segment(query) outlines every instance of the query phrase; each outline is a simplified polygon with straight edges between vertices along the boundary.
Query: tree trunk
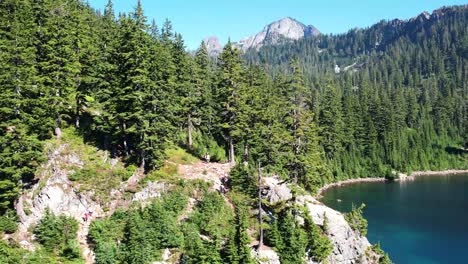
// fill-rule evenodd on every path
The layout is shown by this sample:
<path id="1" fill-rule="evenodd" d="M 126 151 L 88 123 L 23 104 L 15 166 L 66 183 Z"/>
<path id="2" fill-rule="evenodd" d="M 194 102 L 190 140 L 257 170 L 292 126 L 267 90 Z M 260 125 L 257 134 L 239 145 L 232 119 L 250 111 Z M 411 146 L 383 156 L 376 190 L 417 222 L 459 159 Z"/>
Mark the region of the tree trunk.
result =
<path id="1" fill-rule="evenodd" d="M 60 139 L 62 135 L 62 131 L 61 130 L 59 127 L 56 127 L 54 132 L 57 138 Z"/>
<path id="2" fill-rule="evenodd" d="M 56 136 L 58 139 L 61 138 L 62 134 L 61 127 L 61 118 L 59 114 L 58 113 L 56 121 L 56 125 L 57 125 L 54 131 Z"/>
<path id="3" fill-rule="evenodd" d="M 244 147 L 244 161 L 247 162 L 248 162 L 249 156 L 249 146 L 248 142 L 245 142 Z"/>
<path id="4" fill-rule="evenodd" d="M 146 166 L 146 163 L 144 154 L 141 154 L 141 161 L 140 168 L 144 170 L 145 170 Z"/>
<path id="5" fill-rule="evenodd" d="M 258 250 L 260 250 L 263 245 L 263 236 L 262 217 L 262 187 L 261 189 L 262 183 L 262 179 L 260 165 L 261 165 L 259 161 L 258 168 L 258 210 L 259 232 L 259 239 Z"/>
<path id="6" fill-rule="evenodd" d="M 77 99 L 76 104 L 77 104 L 76 108 L 75 119 L 75 127 L 78 128 L 80 127 L 80 101 L 81 100 Z"/>
<path id="7" fill-rule="evenodd" d="M 103 146 L 104 150 L 107 150 L 105 151 L 109 150 L 109 137 L 110 136 L 106 135 L 104 137 L 104 144 Z"/>
<path id="8" fill-rule="evenodd" d="M 192 136 L 192 123 L 191 116 L 189 113 L 188 118 L 187 124 L 188 128 L 188 148 L 191 149 L 192 149 L 193 145 Z"/>
<path id="9" fill-rule="evenodd" d="M 123 143 L 125 156 L 128 156 L 128 147 L 126 134 L 125 130 L 126 132 L 126 126 L 125 121 L 122 125 L 123 139 Z"/>
<path id="10" fill-rule="evenodd" d="M 231 137 L 229 140 L 229 146 L 230 144 L 229 151 L 229 159 L 231 166 L 235 166 L 235 160 L 234 147 L 233 140 Z"/>

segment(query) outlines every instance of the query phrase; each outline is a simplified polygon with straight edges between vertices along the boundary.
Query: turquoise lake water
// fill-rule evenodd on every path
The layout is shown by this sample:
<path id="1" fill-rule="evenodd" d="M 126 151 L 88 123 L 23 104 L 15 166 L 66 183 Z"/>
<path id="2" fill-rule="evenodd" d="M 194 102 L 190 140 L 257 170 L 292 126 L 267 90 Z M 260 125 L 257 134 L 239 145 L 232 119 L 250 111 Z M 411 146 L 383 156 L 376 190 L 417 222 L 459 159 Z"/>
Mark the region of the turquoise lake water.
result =
<path id="1" fill-rule="evenodd" d="M 331 188 L 325 192 L 321 201 L 328 206 L 341 212 L 347 212 L 351 210 L 352 204 L 359 205 L 365 203 L 364 215 L 368 222 L 368 238 L 371 243 L 376 243 L 380 241 L 381 246 L 390 256 L 393 262 L 405 264 L 460 263 L 468 263 L 468 175 L 454 175 L 450 176 L 420 176 L 413 181 L 389 183 L 360 183 Z"/>

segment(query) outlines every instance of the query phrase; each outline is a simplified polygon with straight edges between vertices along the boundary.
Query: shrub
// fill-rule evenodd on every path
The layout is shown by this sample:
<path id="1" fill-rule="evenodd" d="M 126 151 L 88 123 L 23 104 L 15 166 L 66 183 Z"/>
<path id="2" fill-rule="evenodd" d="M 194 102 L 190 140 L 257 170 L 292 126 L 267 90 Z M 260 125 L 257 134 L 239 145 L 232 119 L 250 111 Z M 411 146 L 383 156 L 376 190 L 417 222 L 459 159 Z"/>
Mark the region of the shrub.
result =
<path id="1" fill-rule="evenodd" d="M 359 207 L 355 207 L 353 203 L 352 208 L 352 209 L 349 213 L 345 214 L 345 218 L 349 224 L 352 229 L 359 232 L 361 236 L 366 236 L 367 232 L 367 221 L 363 216 L 363 209 L 365 208 L 365 204 L 364 203 Z"/>
<path id="2" fill-rule="evenodd" d="M 333 250 L 333 246 L 330 240 L 323 231 L 328 228 L 328 219 L 325 214 L 324 217 L 323 230 L 318 227 L 313 221 L 308 211 L 306 210 L 304 215 L 305 223 L 305 228 L 308 234 L 308 238 L 309 256 L 313 259 L 318 262 L 322 262 L 331 254 Z"/>
<path id="3" fill-rule="evenodd" d="M 174 178 L 178 173 L 178 165 L 171 162 L 164 162 L 163 166 L 159 169 L 154 171 L 151 171 L 145 178 L 143 183 L 151 181 L 166 180 L 168 180 Z"/>
<path id="4" fill-rule="evenodd" d="M 35 227 L 34 232 L 39 243 L 43 245 L 45 249 L 51 252 L 58 253 L 59 255 L 70 259 L 79 258 L 80 254 L 76 239 L 78 228 L 78 222 L 74 218 L 65 216 L 56 216 L 47 209 L 46 209 L 44 217 L 40 220 L 39 224 Z"/>
<path id="5" fill-rule="evenodd" d="M 23 256 L 24 256 L 26 252 L 20 248 L 9 245 L 6 241 L 0 239 L 0 263 L 9 264 L 13 264 L 22 263 Z"/>
<path id="6" fill-rule="evenodd" d="M 0 217 L 0 232 L 11 233 L 12 233 L 16 232 L 17 228 L 17 218 L 16 214 L 14 210 L 7 210 L 5 214 L 1 216 Z"/>
<path id="7" fill-rule="evenodd" d="M 189 220 L 189 222 L 196 224 L 202 234 L 210 236 L 210 235 L 217 236 L 227 236 L 229 231 L 230 221 L 233 217 L 232 210 L 227 206 L 223 197 L 219 193 L 215 192 L 208 192 L 203 198 L 197 205 Z"/>
<path id="8" fill-rule="evenodd" d="M 393 263 L 390 258 L 388 254 L 383 251 L 380 246 L 380 243 L 379 243 L 372 245 L 372 251 L 378 255 L 379 256 L 378 263 L 381 264 L 391 264 Z"/>
<path id="9" fill-rule="evenodd" d="M 174 163 L 179 164 L 191 164 L 195 163 L 198 159 L 192 155 L 188 153 L 183 149 L 178 147 L 174 147 L 176 148 L 170 148 L 165 150 L 165 154 L 166 154 L 168 160 Z"/>
<path id="10" fill-rule="evenodd" d="M 115 177 L 122 180 L 123 181 L 127 181 L 135 172 L 138 168 L 134 165 L 132 164 L 125 168 L 121 168 L 113 170 L 113 173 L 114 177 Z"/>
<path id="11" fill-rule="evenodd" d="M 217 143 L 215 139 L 207 135 L 203 135 L 199 132 L 194 133 L 193 148 L 192 150 L 195 155 L 201 158 L 207 153 L 209 153 L 211 161 L 218 162 L 225 162 L 227 159 L 225 148 Z"/>

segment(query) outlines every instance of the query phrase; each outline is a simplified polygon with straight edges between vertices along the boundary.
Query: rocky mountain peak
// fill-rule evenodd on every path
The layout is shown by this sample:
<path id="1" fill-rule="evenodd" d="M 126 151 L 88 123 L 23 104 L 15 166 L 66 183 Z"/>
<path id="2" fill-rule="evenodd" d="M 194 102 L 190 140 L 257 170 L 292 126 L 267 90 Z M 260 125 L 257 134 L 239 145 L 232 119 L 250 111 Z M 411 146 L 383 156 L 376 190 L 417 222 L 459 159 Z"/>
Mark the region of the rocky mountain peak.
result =
<path id="1" fill-rule="evenodd" d="M 244 51 L 250 48 L 258 48 L 264 45 L 272 45 L 277 44 L 284 40 L 296 40 L 308 36 L 315 36 L 321 34 L 315 27 L 310 25 L 308 26 L 290 17 L 287 17 L 271 23 L 265 27 L 262 31 L 252 36 L 246 38 L 235 44 Z"/>
<path id="2" fill-rule="evenodd" d="M 320 34 L 320 31 L 312 25 L 306 25 L 290 17 L 286 17 L 271 23 L 263 28 L 263 30 L 256 34 L 243 39 L 238 42 L 232 43 L 237 47 L 243 50 L 246 50 L 250 48 L 259 48 L 265 45 L 273 45 L 281 43 L 282 41 L 293 40 L 297 40 L 304 37 L 311 36 L 316 36 Z M 209 52 L 211 56 L 216 56 L 222 51 L 222 47 L 216 37 L 209 37 L 204 40 Z"/>
<path id="3" fill-rule="evenodd" d="M 209 55 L 214 57 L 218 55 L 221 52 L 223 48 L 219 41 L 219 39 L 215 36 L 212 36 L 208 37 L 203 40 L 207 48 Z"/>

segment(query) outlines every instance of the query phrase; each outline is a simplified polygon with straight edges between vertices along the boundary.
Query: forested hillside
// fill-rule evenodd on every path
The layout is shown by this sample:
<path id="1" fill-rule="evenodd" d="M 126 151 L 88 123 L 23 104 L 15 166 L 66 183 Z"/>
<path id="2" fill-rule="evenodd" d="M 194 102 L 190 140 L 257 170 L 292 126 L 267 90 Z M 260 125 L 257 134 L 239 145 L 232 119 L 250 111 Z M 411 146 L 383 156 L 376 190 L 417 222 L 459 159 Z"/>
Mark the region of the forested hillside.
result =
<path id="1" fill-rule="evenodd" d="M 319 137 L 335 179 L 384 175 L 391 176 L 391 170 L 410 172 L 414 170 L 439 170 L 454 167 L 466 167 L 466 151 L 468 122 L 467 117 L 468 82 L 467 53 L 468 42 L 467 29 L 468 6 L 440 8 L 431 14 L 425 13 L 408 20 L 383 21 L 369 28 L 351 30 L 345 34 L 331 36 L 325 35 L 303 39 L 283 45 L 263 47 L 259 51 L 251 50 L 244 56 L 250 63 L 262 63 L 274 77 L 288 71 L 290 58 L 298 58 L 312 95 L 311 106 L 320 128 Z"/>
<path id="2" fill-rule="evenodd" d="M 276 174 L 282 179 L 313 192 L 326 183 L 350 178 L 367 177 L 395 177 L 392 171 L 435 170 L 466 167 L 467 118 L 468 80 L 467 67 L 468 45 L 466 20 L 468 15 L 467 6 L 442 9 L 428 18 L 424 16 L 410 21 L 382 22 L 368 29 L 353 30 L 343 35 L 308 38 L 279 46 L 263 47 L 259 52 L 250 50 L 244 55 L 229 42 L 216 60 L 210 58 L 204 42 L 193 56 L 187 52 L 181 35 L 176 33 L 168 19 L 161 27 L 147 21 L 140 0 L 132 13 L 115 15 L 111 0 L 103 12 L 95 11 L 83 0 L 2 0 L 0 4 L 0 216 L 0 228 L 7 233 L 15 232 L 15 202 L 22 191 L 35 183 L 36 171 L 45 158 L 44 143 L 54 137 L 60 138 L 66 129 L 75 131 L 86 142 L 123 161 L 127 166 L 140 167 L 148 175 L 162 167 L 169 147 L 178 146 L 200 159 L 207 153 L 214 162 L 230 162 L 234 167 L 229 182 L 232 208 L 216 193 L 205 194 L 186 224 L 179 226 L 175 223 L 191 190 L 183 186 L 149 207 L 118 213 L 93 225 L 90 238 L 96 246 L 98 263 L 143 263 L 160 257 L 160 250 L 167 247 L 182 247 L 186 263 L 249 263 L 250 255 L 246 248 L 248 242 L 249 212 L 259 190 L 256 177 Z M 307 218 L 305 227 L 300 227 L 296 220 L 297 208 L 282 206 L 276 210 L 283 226 L 271 226 L 268 244 L 277 248 L 284 263 L 295 263 L 308 251 L 312 258 L 322 260 L 330 253 L 330 247 L 316 226 Z M 65 231 L 75 232 L 76 223 L 69 219 L 48 215 L 42 224 L 54 226 L 52 234 L 64 240 L 51 241 L 46 229 L 39 226 L 35 232 L 50 251 L 72 259 L 80 255 L 67 246 L 76 242 Z M 203 241 L 195 232 L 204 234 L 209 238 Z M 0 251 L 10 250 L 1 241 Z M 137 230 L 151 230 L 143 235 Z M 305 237 L 316 237 L 315 242 Z M 342 68 L 335 71 L 335 64 Z"/>

